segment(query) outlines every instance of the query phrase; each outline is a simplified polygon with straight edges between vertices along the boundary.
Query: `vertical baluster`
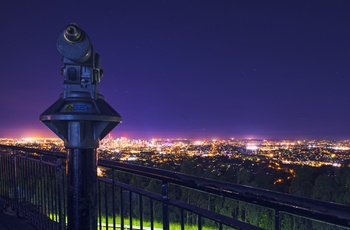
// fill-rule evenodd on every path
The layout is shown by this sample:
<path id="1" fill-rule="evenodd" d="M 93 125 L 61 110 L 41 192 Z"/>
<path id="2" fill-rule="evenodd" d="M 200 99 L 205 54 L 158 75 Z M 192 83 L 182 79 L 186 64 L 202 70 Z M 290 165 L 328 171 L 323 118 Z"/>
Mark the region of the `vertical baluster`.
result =
<path id="1" fill-rule="evenodd" d="M 184 211 L 182 207 L 181 209 L 181 218 L 180 216 L 181 220 L 181 230 L 184 230 Z"/>
<path id="2" fill-rule="evenodd" d="M 107 188 L 107 183 L 104 182 L 104 186 L 105 190 L 104 193 L 105 209 L 105 215 L 106 225 L 106 229 L 108 229 L 108 205 L 107 196 L 108 198 L 107 193 L 108 186 Z"/>
<path id="3" fill-rule="evenodd" d="M 102 230 L 102 212 L 101 201 L 102 203 L 101 198 L 102 200 L 101 195 L 101 182 L 102 181 L 98 180 L 98 199 L 99 197 L 98 202 L 98 206 L 99 212 L 98 210 L 99 222 L 99 229 Z"/>
<path id="4" fill-rule="evenodd" d="M 121 229 L 124 229 L 124 212 L 123 197 L 123 190 L 124 189 L 120 188 L 120 208 L 121 224 Z"/>
<path id="5" fill-rule="evenodd" d="M 25 192 L 24 209 L 24 213 L 26 217 L 27 219 L 29 214 L 27 207 L 28 207 L 28 203 L 30 203 L 30 180 L 31 174 L 29 170 L 29 164 L 28 153 L 27 151 L 25 155 L 24 168 L 24 175 L 26 176 L 24 190 L 25 188 Z"/>
<path id="6" fill-rule="evenodd" d="M 66 220 L 67 214 L 67 191 L 66 193 L 67 188 L 67 184 L 66 167 L 66 160 L 67 162 L 66 158 L 61 167 L 62 184 L 62 188 L 63 192 L 62 195 L 63 200 L 63 204 L 62 208 L 64 220 L 64 226 L 66 229 L 67 223 L 67 218 Z"/>
<path id="7" fill-rule="evenodd" d="M 28 192 L 27 186 L 28 180 L 27 167 L 27 160 L 25 156 L 25 155 L 21 157 L 22 161 L 21 165 L 22 179 L 23 177 L 22 186 L 22 205 L 21 203 L 22 211 L 22 215 L 25 217 L 27 217 L 26 208 L 25 206 L 27 202 Z M 25 154 L 27 154 L 26 152 Z"/>
<path id="8" fill-rule="evenodd" d="M 32 223 L 34 223 L 34 219 L 32 210 L 31 209 L 31 208 L 35 201 L 35 191 L 34 180 L 35 174 L 33 160 L 27 158 L 28 160 L 28 166 L 27 164 L 29 174 L 27 175 L 31 175 L 29 177 L 29 185 L 30 195 L 30 199 L 27 204 L 27 206 L 28 214 L 30 215 L 30 219 Z M 28 157 L 28 155 L 26 156 Z"/>
<path id="9" fill-rule="evenodd" d="M 18 188 L 17 167 L 17 152 L 15 149 L 12 156 L 13 158 L 13 184 L 14 198 L 14 202 L 13 207 L 16 211 L 16 215 L 18 216 L 18 191 L 17 186 Z"/>
<path id="10" fill-rule="evenodd" d="M 21 203 L 22 191 L 21 193 L 22 185 L 22 180 L 21 163 L 21 158 L 19 154 L 16 158 L 17 158 L 16 162 L 17 166 L 16 165 L 17 169 L 17 214 L 18 212 L 17 216 L 21 215 L 21 206 L 20 208 Z"/>
<path id="11" fill-rule="evenodd" d="M 22 202 L 21 202 L 23 195 L 22 191 L 23 189 L 23 183 L 22 185 L 23 179 L 22 172 L 21 168 L 22 160 L 20 156 L 17 156 L 17 190 L 18 193 L 17 206 L 18 204 L 17 209 L 18 216 L 21 215 L 23 216 L 23 213 L 21 205 Z"/>
<path id="12" fill-rule="evenodd" d="M 54 170 L 52 166 L 50 166 L 50 178 L 49 182 L 50 198 L 51 204 L 50 213 L 50 217 L 52 225 L 52 229 L 56 229 L 53 227 L 57 226 L 56 223 L 57 217 L 56 219 L 55 202 L 54 196 L 55 198 L 54 189 L 54 180 L 55 182 L 54 175 Z"/>
<path id="13" fill-rule="evenodd" d="M 49 223 L 48 218 L 48 208 L 49 204 L 48 195 L 47 185 L 48 183 L 47 179 L 48 175 L 48 165 L 42 162 L 43 174 L 42 184 L 43 190 L 43 207 L 44 207 L 42 211 L 43 221 L 43 225 L 44 223 L 45 228 L 47 228 Z"/>
<path id="14" fill-rule="evenodd" d="M 48 164 L 48 168 L 47 183 L 47 193 L 48 205 L 47 218 L 49 223 L 48 227 L 49 229 L 53 229 L 53 225 L 52 225 L 54 221 L 52 210 L 53 206 L 52 198 L 51 183 L 51 176 L 52 178 L 51 171 L 51 165 Z"/>
<path id="15" fill-rule="evenodd" d="M 280 228 L 280 213 L 279 211 L 275 209 L 274 211 L 275 215 L 274 221 L 275 225 L 275 230 L 279 230 Z"/>
<path id="16" fill-rule="evenodd" d="M 44 230 L 46 227 L 46 219 L 44 218 L 46 211 L 46 199 L 45 182 L 45 166 L 41 160 L 40 164 L 41 172 L 41 178 L 40 182 L 42 194 L 41 195 L 41 213 L 40 211 L 41 222 Z"/>
<path id="17" fill-rule="evenodd" d="M 132 229 L 132 193 L 133 192 L 129 191 L 129 216 L 130 222 L 129 220 L 130 229 Z"/>
<path id="18" fill-rule="evenodd" d="M 150 215 L 151 223 L 151 230 L 154 230 L 154 221 L 153 206 L 153 201 L 150 197 L 150 213 L 151 217 Z"/>
<path id="19" fill-rule="evenodd" d="M 38 204 L 38 198 L 39 196 L 37 182 L 38 175 L 37 162 L 35 161 L 32 162 L 33 172 L 34 176 L 33 177 L 34 195 L 33 203 L 31 205 L 31 209 L 33 217 L 33 221 L 37 227 L 38 225 L 38 224 L 36 208 Z"/>
<path id="20" fill-rule="evenodd" d="M 38 213 L 41 227 L 44 229 L 44 223 L 43 225 L 44 220 L 43 219 L 44 203 L 44 199 L 43 182 L 43 168 L 42 155 L 40 155 L 39 171 L 40 171 L 39 183 L 40 195 L 39 211 Z"/>
<path id="21" fill-rule="evenodd" d="M 57 186 L 57 194 L 58 214 L 60 230 L 64 230 L 65 228 L 65 217 L 64 212 L 63 210 L 65 205 L 64 204 L 62 208 L 62 201 L 64 200 L 63 196 L 64 196 L 63 188 L 62 171 L 62 163 L 60 158 L 57 158 L 56 164 L 56 168 Z"/>
<path id="22" fill-rule="evenodd" d="M 162 201 L 163 213 L 163 229 L 165 230 L 169 230 L 169 212 L 168 207 L 169 209 L 167 202 L 169 197 L 167 196 L 169 195 L 168 190 L 168 183 L 166 181 L 162 181 L 162 195 L 163 203 Z"/>
<path id="23" fill-rule="evenodd" d="M 2 197 L 4 195 L 3 192 L 3 185 L 4 181 L 3 176 L 5 175 L 4 172 L 5 168 L 4 167 L 3 154 L 0 153 L 0 173 L 1 177 L 0 184 L 0 196 Z"/>
<path id="24" fill-rule="evenodd" d="M 3 197 L 4 197 L 4 192 L 3 187 L 4 189 L 4 178 L 6 174 L 5 175 L 5 170 L 4 157 L 3 157 L 4 155 L 0 153 L 0 173 L 1 177 L 0 184 L 0 196 Z"/>
<path id="25" fill-rule="evenodd" d="M 141 194 L 139 194 L 139 203 L 140 209 L 139 207 L 140 212 L 139 210 L 140 222 L 140 229 L 143 229 L 143 202 L 142 200 L 143 198 Z"/>
<path id="26" fill-rule="evenodd" d="M 202 216 L 198 214 L 198 230 L 202 230 Z"/>
<path id="27" fill-rule="evenodd" d="M 113 193 L 112 198 L 112 208 L 113 216 L 112 214 L 113 218 L 113 229 L 117 228 L 116 227 L 116 217 L 115 212 L 116 214 L 115 205 L 115 180 L 114 169 L 112 169 L 112 195 Z"/>

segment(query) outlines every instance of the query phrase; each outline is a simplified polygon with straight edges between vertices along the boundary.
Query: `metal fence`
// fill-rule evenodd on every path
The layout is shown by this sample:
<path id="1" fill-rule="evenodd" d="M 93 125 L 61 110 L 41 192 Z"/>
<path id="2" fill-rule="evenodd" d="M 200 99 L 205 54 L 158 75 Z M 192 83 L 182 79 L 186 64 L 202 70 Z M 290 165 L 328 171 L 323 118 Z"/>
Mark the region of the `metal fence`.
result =
<path id="1" fill-rule="evenodd" d="M 350 207 L 337 204 L 308 199 L 246 186 L 238 185 L 201 178 L 168 171 L 103 160 L 99 160 L 99 165 L 103 170 L 103 176 L 99 177 L 98 186 L 98 229 L 229 229 L 350 229 Z M 6 209 L 29 220 L 40 229 L 66 229 L 66 181 L 65 164 L 66 154 L 12 146 L 0 145 L 0 201 Z"/>

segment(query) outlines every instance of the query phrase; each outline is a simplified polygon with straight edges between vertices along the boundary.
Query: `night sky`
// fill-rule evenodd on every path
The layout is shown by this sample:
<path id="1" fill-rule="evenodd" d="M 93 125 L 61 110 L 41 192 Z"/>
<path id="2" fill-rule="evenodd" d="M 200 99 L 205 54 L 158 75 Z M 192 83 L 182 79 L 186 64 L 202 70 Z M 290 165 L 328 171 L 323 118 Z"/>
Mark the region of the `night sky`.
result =
<path id="1" fill-rule="evenodd" d="M 161 1 L 151 0 L 125 1 L 35 1 L 3 0 L 0 7 L 1 36 L 0 41 L 1 110 L 0 137 L 55 136 L 39 119 L 39 115 L 58 99 L 63 89 L 63 78 L 60 73 L 61 57 L 56 48 L 57 35 L 71 22 L 75 22 L 88 33 L 96 51 L 101 56 L 104 73 L 99 90 L 105 97 L 106 101 L 122 115 L 123 123 L 117 126 L 112 133 L 113 137 L 148 138 L 154 137 L 175 138 L 240 138 L 293 139 L 297 138 L 320 139 L 350 139 L 350 0 L 283 1 L 185 0 Z"/>

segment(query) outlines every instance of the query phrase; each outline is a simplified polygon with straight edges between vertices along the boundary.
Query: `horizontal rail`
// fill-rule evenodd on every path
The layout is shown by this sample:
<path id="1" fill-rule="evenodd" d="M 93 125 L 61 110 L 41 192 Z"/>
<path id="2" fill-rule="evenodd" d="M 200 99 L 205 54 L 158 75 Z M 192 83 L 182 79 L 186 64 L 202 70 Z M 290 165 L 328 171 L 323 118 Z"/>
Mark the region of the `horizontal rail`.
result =
<path id="1" fill-rule="evenodd" d="M 45 150 L 29 148 L 22 147 L 18 146 L 0 145 L 0 149 L 9 149 L 22 151 L 31 153 L 44 154 L 42 155 L 52 156 L 60 158 L 66 158 L 66 154 L 61 152 L 56 152 Z"/>

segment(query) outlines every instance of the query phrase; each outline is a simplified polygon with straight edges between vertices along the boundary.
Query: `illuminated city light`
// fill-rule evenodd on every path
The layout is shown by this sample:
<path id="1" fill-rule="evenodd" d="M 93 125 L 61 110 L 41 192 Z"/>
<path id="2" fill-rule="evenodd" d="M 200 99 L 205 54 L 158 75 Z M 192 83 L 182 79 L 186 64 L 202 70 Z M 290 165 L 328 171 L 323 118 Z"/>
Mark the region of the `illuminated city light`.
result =
<path id="1" fill-rule="evenodd" d="M 196 141 L 195 140 L 194 145 L 203 145 L 203 141 Z"/>
<path id="2" fill-rule="evenodd" d="M 99 166 L 97 169 L 97 175 L 101 177 L 102 175 L 103 177 L 103 172 L 101 168 Z"/>
<path id="3" fill-rule="evenodd" d="M 335 150 L 340 150 L 345 151 L 350 149 L 349 147 L 341 146 L 336 146 L 331 148 Z"/>
<path id="4" fill-rule="evenodd" d="M 255 145 L 247 145 L 246 148 L 248 150 L 257 151 L 255 150 L 259 149 L 259 147 Z"/>

